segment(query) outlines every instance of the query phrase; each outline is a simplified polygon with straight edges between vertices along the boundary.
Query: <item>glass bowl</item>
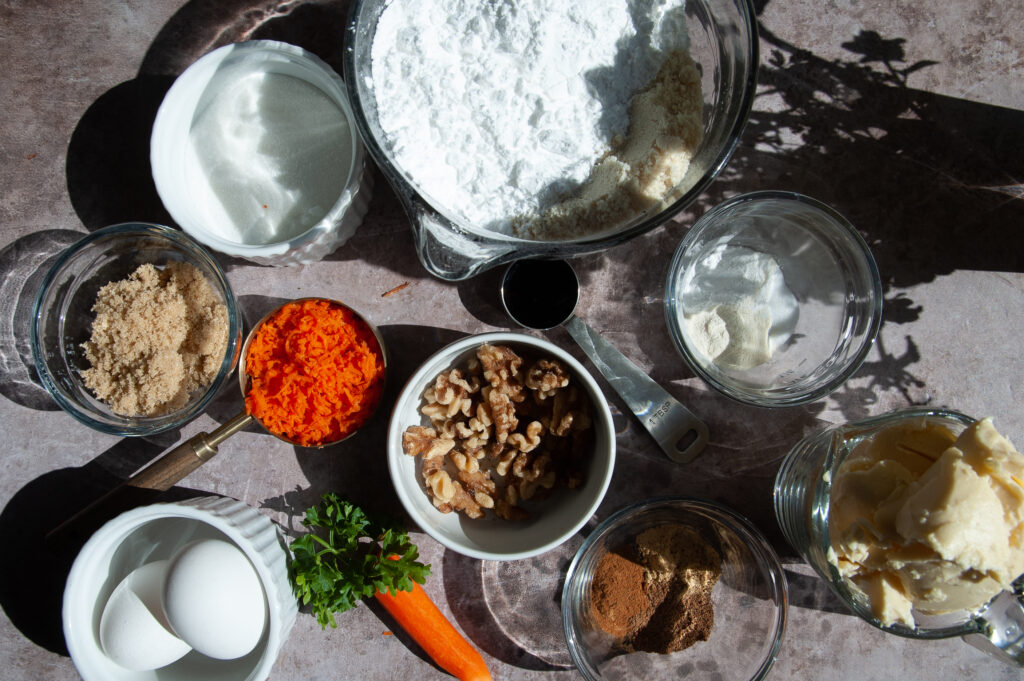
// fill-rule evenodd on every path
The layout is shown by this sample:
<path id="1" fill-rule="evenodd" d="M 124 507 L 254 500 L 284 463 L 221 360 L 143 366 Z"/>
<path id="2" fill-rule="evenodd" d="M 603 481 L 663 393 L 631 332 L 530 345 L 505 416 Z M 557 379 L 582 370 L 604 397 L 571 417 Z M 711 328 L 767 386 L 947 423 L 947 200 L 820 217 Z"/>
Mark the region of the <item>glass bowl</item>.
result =
<path id="1" fill-rule="evenodd" d="M 666 319 L 672 340 L 688 366 L 711 386 L 736 401 L 763 407 L 789 406 L 815 401 L 836 389 L 857 370 L 868 353 L 881 325 L 883 294 L 879 270 L 865 241 L 847 220 L 831 208 L 811 198 L 791 192 L 769 191 L 741 195 L 726 201 L 701 217 L 679 243 L 670 267 L 665 292 Z M 797 310 L 772 318 L 773 351 L 765 353 L 760 341 L 747 344 L 759 349 L 735 362 L 731 344 L 712 360 L 707 351 L 722 348 L 722 340 L 709 340 L 713 323 L 700 316 L 724 300 L 721 273 L 726 271 L 727 253 L 746 253 L 753 251 L 769 256 L 776 262 Z M 713 312 L 720 329 L 731 313 Z M 745 362 L 752 355 L 762 359 L 768 359 L 752 366 Z M 727 320 L 724 326 L 731 330 L 743 324 Z M 754 338 L 738 331 L 731 338 Z"/>
<path id="2" fill-rule="evenodd" d="M 703 138 L 684 178 L 669 195 L 674 199 L 599 235 L 559 241 L 528 240 L 494 232 L 454 219 L 451 211 L 431 200 L 412 175 L 397 163 L 387 147 L 379 121 L 371 71 L 371 49 L 378 21 L 388 0 L 360 0 L 352 5 L 346 30 L 343 74 L 356 123 L 368 150 L 400 198 L 410 218 L 420 259 L 430 273 L 446 280 L 463 280 L 498 264 L 525 257 L 568 257 L 597 251 L 622 243 L 662 224 L 694 201 L 720 172 L 735 149 L 748 116 L 755 92 L 758 58 L 758 39 L 755 12 L 749 0 L 691 0 L 684 5 L 692 57 L 700 67 L 703 98 Z"/>
<path id="3" fill-rule="evenodd" d="M 913 432 L 923 433 L 926 425 L 945 430 L 955 439 L 976 422 L 975 418 L 950 409 L 914 408 L 894 411 L 856 421 L 832 425 L 804 437 L 787 453 L 778 470 L 774 485 L 773 502 L 776 519 L 784 537 L 853 614 L 886 633 L 919 640 L 931 640 L 961 637 L 965 642 L 1010 665 L 1024 668 L 1024 638 L 1024 574 L 1014 581 L 1013 588 L 997 592 L 985 603 L 944 613 L 924 612 L 911 603 L 913 626 L 895 621 L 886 625 L 875 615 L 879 602 L 872 603 L 866 592 L 845 577 L 837 567 L 837 554 L 831 543 L 830 522 L 833 511 L 833 485 L 841 485 L 845 461 L 855 452 L 891 429 L 905 430 L 905 436 L 890 441 L 903 448 Z M 901 478 L 901 485 L 921 485 L 920 478 L 907 484 L 908 469 L 893 460 L 888 467 L 877 464 L 870 469 L 854 466 L 859 476 L 853 486 L 862 490 L 881 490 L 878 472 L 888 471 Z M 974 509 L 984 508 L 987 504 L 969 496 L 950 482 L 940 496 L 932 499 Z M 945 508 L 942 536 L 956 537 L 963 517 Z M 971 537 L 988 535 L 984 510 L 969 519 Z M 857 499 L 855 518 L 878 518 L 876 511 L 866 499 Z M 902 516 L 906 507 L 889 503 L 900 495 L 897 491 L 888 496 L 887 503 Z M 872 556 L 886 556 L 883 546 L 870 546 Z M 989 471 L 999 469 L 996 456 L 986 460 Z M 980 470 L 977 478 L 971 472 L 966 479 L 980 479 L 984 488 L 986 477 Z M 968 574 L 980 581 L 987 574 L 972 569 Z M 872 537 L 870 520 L 858 529 Z M 918 564 L 923 580 L 933 577 Z M 910 556 L 924 560 L 928 550 Z M 924 449 L 937 448 L 934 438 Z M 1007 490 L 992 479 L 986 483 Z M 941 582 L 933 590 L 944 593 Z M 1007 501 L 1017 495 L 1019 491 L 1006 495 Z M 893 557 L 890 566 L 901 564 Z M 950 574 L 959 575 L 959 567 Z M 908 475 L 916 478 L 920 471 Z M 1001 562 L 993 558 L 992 566 Z"/>
<path id="4" fill-rule="evenodd" d="M 668 497 L 644 501 L 619 510 L 600 524 L 583 543 L 569 567 L 564 584 L 561 606 L 565 636 L 572 657 L 583 676 L 589 680 L 666 678 L 755 680 L 764 678 L 778 655 L 785 627 L 788 599 L 787 585 L 781 564 L 767 541 L 751 523 L 733 511 L 713 502 L 684 497 Z M 721 574 L 710 595 L 714 615 L 709 637 L 674 653 L 628 652 L 598 624 L 593 613 L 592 588 L 595 571 L 603 556 L 622 549 L 645 530 L 673 523 L 697 531 L 721 556 Z"/>
<path id="5" fill-rule="evenodd" d="M 103 432 L 123 436 L 146 436 L 179 427 L 204 410 L 234 369 L 240 346 L 242 322 L 235 299 L 222 269 L 206 250 L 180 231 L 154 224 L 126 223 L 104 228 L 90 234 L 69 247 L 57 260 L 46 275 L 36 298 L 31 329 L 31 346 L 36 370 L 42 384 L 62 409 L 84 424 Z M 99 289 L 107 283 L 124 279 L 139 266 L 146 263 L 162 264 L 169 261 L 187 262 L 202 272 L 210 286 L 227 308 L 229 329 L 227 346 L 214 380 L 205 388 L 194 392 L 180 409 L 156 416 L 125 417 L 114 413 L 85 386 L 80 372 L 90 366 L 81 345 L 89 338 L 94 317 L 92 310 Z"/>

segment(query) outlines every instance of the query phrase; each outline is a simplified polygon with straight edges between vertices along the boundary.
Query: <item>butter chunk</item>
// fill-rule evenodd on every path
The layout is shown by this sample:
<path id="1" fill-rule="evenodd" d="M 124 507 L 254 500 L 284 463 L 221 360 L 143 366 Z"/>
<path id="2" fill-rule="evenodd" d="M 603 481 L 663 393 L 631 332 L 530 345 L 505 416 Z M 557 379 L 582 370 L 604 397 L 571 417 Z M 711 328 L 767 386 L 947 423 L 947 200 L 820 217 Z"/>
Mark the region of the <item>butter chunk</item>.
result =
<path id="1" fill-rule="evenodd" d="M 926 420 L 894 425 L 859 443 L 836 472 L 831 494 L 829 528 L 831 540 L 829 558 L 848 582 L 866 598 L 874 615 L 884 626 L 898 622 L 912 627 L 914 610 L 931 615 L 979 608 L 1024 572 L 1024 456 L 985 418 L 956 436 L 946 427 Z"/>

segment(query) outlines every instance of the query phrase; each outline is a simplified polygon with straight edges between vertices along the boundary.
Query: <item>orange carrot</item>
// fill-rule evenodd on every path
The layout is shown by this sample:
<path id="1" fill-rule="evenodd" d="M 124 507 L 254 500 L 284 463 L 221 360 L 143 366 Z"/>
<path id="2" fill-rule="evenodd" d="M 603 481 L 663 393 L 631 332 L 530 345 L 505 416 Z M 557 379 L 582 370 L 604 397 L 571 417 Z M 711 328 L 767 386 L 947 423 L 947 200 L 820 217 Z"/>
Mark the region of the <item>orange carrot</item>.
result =
<path id="1" fill-rule="evenodd" d="M 397 591 L 395 595 L 384 592 L 377 592 L 375 597 L 397 622 L 441 668 L 462 681 L 491 681 L 491 675 L 481 655 L 454 627 L 419 585 L 414 582 L 412 591 Z"/>
<path id="2" fill-rule="evenodd" d="M 245 399 L 247 412 L 255 417 L 270 431 L 303 446 L 316 446 L 340 440 L 362 425 L 379 402 L 383 390 L 384 368 L 383 355 L 371 328 L 349 309 L 327 300 L 311 299 L 287 304 L 260 326 L 250 343 L 245 364 L 252 385 Z"/>

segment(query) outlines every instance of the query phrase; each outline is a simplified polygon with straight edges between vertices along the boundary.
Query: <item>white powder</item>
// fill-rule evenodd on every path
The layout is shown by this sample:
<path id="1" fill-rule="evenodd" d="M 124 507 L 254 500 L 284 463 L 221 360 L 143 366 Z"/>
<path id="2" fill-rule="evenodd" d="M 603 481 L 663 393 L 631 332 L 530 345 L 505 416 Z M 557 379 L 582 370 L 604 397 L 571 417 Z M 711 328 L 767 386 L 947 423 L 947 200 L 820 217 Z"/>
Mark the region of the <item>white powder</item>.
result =
<path id="1" fill-rule="evenodd" d="M 304 233 L 328 213 L 338 199 L 348 179 L 353 153 L 348 120 L 341 108 L 317 87 L 296 77 L 277 73 L 254 72 L 225 87 L 199 114 L 190 131 L 191 158 L 196 167 L 189 172 L 197 202 L 205 207 L 210 216 L 202 222 L 230 242 L 245 244 L 268 244 L 284 241 Z"/>
<path id="2" fill-rule="evenodd" d="M 415 180 L 428 200 L 465 224 L 508 233 L 518 223 L 535 218 L 586 181 L 599 160 L 609 151 L 615 137 L 627 134 L 631 96 L 654 78 L 669 52 L 688 50 L 683 0 L 592 0 L 580 4 L 559 0 L 392 0 L 380 17 L 372 47 L 372 84 L 385 143 L 397 162 Z"/>
<path id="3" fill-rule="evenodd" d="M 791 337 L 799 315 L 799 303 L 786 285 L 782 270 L 771 256 L 744 247 L 718 244 L 684 274 L 680 287 L 679 301 L 684 312 L 684 323 L 687 336 L 700 353 L 719 366 L 741 369 L 748 369 L 770 360 L 775 351 Z"/>

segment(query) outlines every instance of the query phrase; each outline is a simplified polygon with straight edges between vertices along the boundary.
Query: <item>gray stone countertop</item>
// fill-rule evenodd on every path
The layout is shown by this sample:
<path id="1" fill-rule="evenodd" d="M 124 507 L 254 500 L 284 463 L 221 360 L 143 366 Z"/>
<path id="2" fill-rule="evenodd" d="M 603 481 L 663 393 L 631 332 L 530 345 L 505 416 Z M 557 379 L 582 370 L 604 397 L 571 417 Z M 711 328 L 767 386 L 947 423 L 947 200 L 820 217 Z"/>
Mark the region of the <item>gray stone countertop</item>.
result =
<path id="1" fill-rule="evenodd" d="M 772 480 L 782 456 L 805 434 L 823 426 L 913 405 L 948 406 L 975 416 L 993 415 L 1001 432 L 1024 444 L 1024 355 L 1020 352 L 1024 317 L 1024 6 L 1011 0 L 933 3 L 832 0 L 759 0 L 761 66 L 757 99 L 740 145 L 722 175 L 696 203 L 672 221 L 626 244 L 575 261 L 583 286 L 579 314 L 710 425 L 711 445 L 690 467 L 670 464 L 603 381 L 618 431 L 619 461 L 595 522 L 633 501 L 669 493 L 717 499 L 746 515 L 769 537 L 786 565 L 791 597 L 785 641 L 769 679 L 1012 679 L 1021 674 L 958 640 L 920 643 L 881 633 L 846 613 L 782 539 L 771 509 Z M 27 319 L 43 272 L 56 253 L 90 230 L 125 220 L 169 222 L 148 174 L 148 137 L 154 113 L 175 75 L 216 45 L 252 38 L 274 38 L 305 46 L 339 70 L 346 2 L 42 0 L 0 4 L 0 151 L 0 430 L 5 441 L 0 459 L 0 679 L 77 679 L 60 632 L 60 599 L 70 556 L 50 557 L 40 544 L 43 531 L 177 440 L 219 424 L 238 411 L 241 397 L 227 389 L 209 411 L 179 431 L 149 440 L 124 440 L 90 430 L 59 410 L 33 377 Z M 685 367 L 671 344 L 662 314 L 665 275 L 674 247 L 699 215 L 731 194 L 760 189 L 794 189 L 832 205 L 856 225 L 874 250 L 885 286 L 885 319 L 876 344 L 858 373 L 834 395 L 807 406 L 770 411 L 740 406 L 714 393 Z M 352 239 L 324 261 L 294 269 L 276 269 L 220 258 L 250 323 L 281 300 L 314 294 L 342 298 L 378 324 L 394 356 L 389 400 L 418 363 L 436 348 L 464 334 L 509 328 L 495 302 L 495 276 L 486 274 L 459 285 L 434 279 L 420 266 L 403 210 L 380 176 L 367 219 Z M 557 608 L 560 578 L 582 536 L 536 560 L 496 564 L 463 558 L 417 530 L 413 536 L 435 571 L 425 588 L 483 653 L 496 679 L 578 679 L 564 647 Z M 182 481 L 174 492 L 224 494 L 254 505 L 287 529 L 324 491 L 338 491 L 379 510 L 401 512 L 384 465 L 385 408 L 358 437 L 326 451 L 301 450 L 253 430 L 233 437 L 218 457 Z M 362 606 L 326 632 L 302 612 L 270 675 L 275 680 L 448 678 L 403 637 L 385 635 L 393 626 L 379 611 Z M 547 337 L 579 355 L 568 336 L 559 329 Z"/>

